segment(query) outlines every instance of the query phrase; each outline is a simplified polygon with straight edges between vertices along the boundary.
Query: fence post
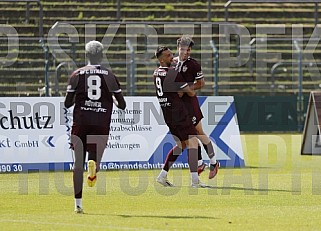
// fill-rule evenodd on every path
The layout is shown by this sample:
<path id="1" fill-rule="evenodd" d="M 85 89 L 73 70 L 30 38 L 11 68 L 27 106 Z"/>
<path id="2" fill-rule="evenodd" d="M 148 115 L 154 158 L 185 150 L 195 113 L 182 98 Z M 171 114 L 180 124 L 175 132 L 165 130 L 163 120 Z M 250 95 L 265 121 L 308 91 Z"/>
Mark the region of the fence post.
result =
<path id="1" fill-rule="evenodd" d="M 271 95 L 273 95 L 274 97 L 275 93 L 276 86 L 275 81 L 275 74 L 277 69 L 282 66 L 286 66 L 290 64 L 286 62 L 277 62 L 279 63 L 275 63 L 272 67 L 270 71 L 271 75 L 271 90 L 272 88 Z M 283 71 L 286 72 L 286 70 Z"/>
<path id="2" fill-rule="evenodd" d="M 116 16 L 118 21 L 120 21 L 121 15 L 121 0 L 117 0 L 117 11 Z"/>
<path id="3" fill-rule="evenodd" d="M 40 39 L 39 42 L 40 42 L 44 52 L 45 66 L 45 95 L 47 98 L 50 94 L 49 93 L 50 86 L 49 85 L 49 79 L 48 75 L 49 67 L 49 63 L 48 56 L 49 58 L 48 47 L 46 45 L 44 40 L 42 39 Z"/>
<path id="4" fill-rule="evenodd" d="M 210 0 L 208 0 L 208 12 L 207 14 L 208 22 L 212 21 L 211 20 L 211 8 L 212 6 L 211 5 L 212 1 Z"/>
<path id="5" fill-rule="evenodd" d="M 318 23 L 318 4 L 319 3 L 315 2 L 315 5 L 314 9 L 315 7 L 314 16 L 314 23 L 316 27 Z"/>
<path id="6" fill-rule="evenodd" d="M 250 54 L 249 61 L 249 71 L 252 78 L 253 78 L 254 73 L 253 66 L 254 66 L 253 63 L 253 56 L 254 52 L 256 49 L 257 48 L 253 47 L 255 42 L 256 42 L 256 39 L 254 38 L 250 41 L 249 46 L 249 50 Z"/>
<path id="7" fill-rule="evenodd" d="M 126 44 L 130 52 L 130 62 L 129 75 L 130 79 L 131 80 L 127 81 L 127 91 L 130 95 L 131 96 L 135 95 L 135 61 L 135 56 L 134 49 L 130 41 L 131 40 L 126 40 Z"/>
<path id="8" fill-rule="evenodd" d="M 62 67 L 64 67 L 65 64 L 66 66 L 66 62 L 64 62 L 60 63 L 56 68 L 56 72 L 55 70 L 56 73 L 55 78 L 56 76 L 55 81 L 55 88 L 54 95 L 56 96 L 60 96 L 60 92 L 59 83 L 61 75 L 61 71 Z"/>
<path id="9" fill-rule="evenodd" d="M 39 36 L 42 37 L 43 37 L 44 33 L 43 32 L 43 6 L 40 1 L 38 2 L 39 6 Z"/>
<path id="10" fill-rule="evenodd" d="M 214 73 L 214 87 L 213 85 L 214 91 L 214 95 L 217 96 L 219 95 L 219 92 L 218 77 L 219 79 L 218 74 L 219 63 L 218 61 L 219 55 L 217 47 L 216 48 L 214 40 L 210 40 L 210 44 L 213 50 L 213 57 Z"/>
<path id="11" fill-rule="evenodd" d="M 30 5 L 28 1 L 26 4 L 26 6 L 25 19 L 25 23 L 29 24 L 27 23 L 29 23 L 30 13 Z"/>
<path id="12" fill-rule="evenodd" d="M 225 22 L 228 22 L 229 15 L 228 10 L 229 6 L 231 3 L 231 1 L 230 1 L 226 2 L 226 4 L 224 5 L 225 13 L 224 18 L 225 16 Z"/>
<path id="13" fill-rule="evenodd" d="M 303 88 L 302 84 L 303 82 L 303 78 L 302 59 L 302 51 L 297 41 L 295 40 L 293 41 L 294 45 L 294 46 L 298 53 L 298 93 L 297 105 L 298 117 L 298 130 L 300 133 L 303 129 L 303 99 L 303 94 L 302 90 Z"/>

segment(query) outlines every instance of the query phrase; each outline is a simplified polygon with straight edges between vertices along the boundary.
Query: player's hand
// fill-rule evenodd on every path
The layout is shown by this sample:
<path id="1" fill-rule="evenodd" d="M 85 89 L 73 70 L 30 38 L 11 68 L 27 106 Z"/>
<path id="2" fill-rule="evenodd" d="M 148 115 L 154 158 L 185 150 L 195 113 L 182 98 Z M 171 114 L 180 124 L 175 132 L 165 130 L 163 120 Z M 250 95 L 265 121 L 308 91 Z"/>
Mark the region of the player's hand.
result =
<path id="1" fill-rule="evenodd" d="M 114 104 L 118 107 L 118 102 L 114 95 L 112 95 L 112 99 Z"/>
<path id="2" fill-rule="evenodd" d="M 178 62 L 178 56 L 176 57 L 174 57 L 172 63 L 172 65 L 176 65 Z"/>
<path id="3" fill-rule="evenodd" d="M 184 92 L 180 91 L 178 93 L 179 97 L 182 97 L 184 94 Z"/>

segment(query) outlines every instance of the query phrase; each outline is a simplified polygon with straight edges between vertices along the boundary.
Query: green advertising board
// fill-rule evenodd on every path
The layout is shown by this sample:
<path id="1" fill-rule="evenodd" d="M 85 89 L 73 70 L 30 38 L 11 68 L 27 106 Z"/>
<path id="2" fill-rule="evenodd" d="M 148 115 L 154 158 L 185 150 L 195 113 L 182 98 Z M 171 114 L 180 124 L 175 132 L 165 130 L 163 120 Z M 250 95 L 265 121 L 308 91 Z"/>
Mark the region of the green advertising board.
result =
<path id="1" fill-rule="evenodd" d="M 308 99 L 308 95 L 304 96 L 303 109 L 302 113 L 298 109 L 297 95 L 291 96 L 234 96 L 235 101 L 238 120 L 240 131 L 247 131 L 251 132 L 262 131 L 278 131 L 282 132 L 291 131 L 297 131 L 301 132 L 303 128 Z M 301 121 L 297 120 L 301 115 Z"/>

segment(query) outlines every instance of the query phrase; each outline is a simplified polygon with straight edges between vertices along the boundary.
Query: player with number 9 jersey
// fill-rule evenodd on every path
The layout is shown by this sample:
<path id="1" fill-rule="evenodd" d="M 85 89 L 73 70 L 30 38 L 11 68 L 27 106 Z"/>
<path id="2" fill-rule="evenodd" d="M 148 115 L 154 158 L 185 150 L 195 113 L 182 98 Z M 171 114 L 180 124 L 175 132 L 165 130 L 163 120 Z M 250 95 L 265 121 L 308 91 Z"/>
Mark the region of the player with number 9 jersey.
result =
<path id="1" fill-rule="evenodd" d="M 178 92 L 184 92 L 190 95 L 195 95 L 195 92 L 190 90 L 188 84 L 181 75 L 175 68 L 170 66 L 172 59 L 172 54 L 170 50 L 165 46 L 163 51 L 161 46 L 158 51 L 161 65 L 155 70 L 153 75 L 156 92 L 157 97 L 163 113 L 164 119 L 170 130 L 175 140 L 177 137 L 179 141 L 184 141 L 188 140 L 190 135 L 196 135 L 197 133 L 189 117 L 188 111 L 185 107 L 184 103 L 180 97 Z"/>
<path id="2" fill-rule="evenodd" d="M 197 156 L 198 148 L 197 131 L 191 120 L 183 102 L 180 97 L 183 93 L 191 96 L 195 96 L 195 91 L 192 90 L 179 72 L 172 67 L 170 67 L 173 60 L 173 55 L 170 49 L 164 46 L 161 46 L 156 49 L 155 55 L 161 65 L 154 71 L 154 81 L 157 97 L 163 113 L 164 119 L 176 143 L 176 145 L 171 149 L 167 155 L 171 157 L 180 155 L 185 148 L 188 147 L 188 160 L 191 178 L 193 186 L 199 186 L 200 182 L 197 171 Z M 167 179 L 167 173 L 172 162 L 170 158 L 166 158 L 164 166 L 156 180 L 159 183 L 164 186 L 174 186 Z"/>
<path id="3" fill-rule="evenodd" d="M 156 89 L 156 94 L 163 113 L 165 122 L 168 124 L 177 124 L 175 125 L 186 123 L 185 121 L 188 115 L 183 103 L 177 92 L 182 90 L 187 84 L 179 72 L 175 71 L 174 67 L 160 67 L 154 71 L 154 81 Z"/>

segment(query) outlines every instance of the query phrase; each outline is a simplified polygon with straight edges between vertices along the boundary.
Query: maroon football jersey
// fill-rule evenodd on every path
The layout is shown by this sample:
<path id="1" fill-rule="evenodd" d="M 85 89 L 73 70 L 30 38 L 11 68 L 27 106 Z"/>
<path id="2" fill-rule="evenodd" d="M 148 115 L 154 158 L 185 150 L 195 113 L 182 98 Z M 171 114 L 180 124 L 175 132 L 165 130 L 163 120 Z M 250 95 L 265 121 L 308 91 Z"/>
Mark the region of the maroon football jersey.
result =
<path id="1" fill-rule="evenodd" d="M 84 125 L 96 125 L 109 127 L 111 119 L 112 108 L 113 108 L 112 92 L 117 93 L 121 92 L 119 81 L 115 75 L 109 70 L 104 68 L 99 65 L 89 65 L 78 69 L 71 76 L 68 82 L 67 92 L 75 92 L 75 104 L 73 114 L 73 125 L 79 126 Z"/>
<path id="2" fill-rule="evenodd" d="M 190 57 L 188 57 L 188 59 L 182 62 L 181 61 L 177 63 L 177 67 L 179 72 L 181 73 L 185 80 L 190 85 L 192 85 L 195 81 L 196 80 L 201 79 L 204 77 L 203 74 L 201 67 L 201 65 L 194 59 Z"/>
<path id="3" fill-rule="evenodd" d="M 181 123 L 185 121 L 188 115 L 187 111 L 184 106 L 183 102 L 179 96 L 177 92 L 184 88 L 188 85 L 181 75 L 172 67 L 169 68 L 165 67 L 160 67 L 154 71 L 154 82 L 156 89 L 156 94 L 163 112 L 164 117 L 166 124 L 176 124 Z"/>
<path id="4" fill-rule="evenodd" d="M 204 78 L 201 66 L 196 60 L 190 57 L 188 59 L 183 62 L 178 62 L 176 68 L 181 74 L 185 80 L 189 85 L 193 85 L 193 83 L 197 80 Z M 182 98 L 182 99 L 185 103 L 187 109 L 191 119 L 194 125 L 197 125 L 199 121 L 203 118 L 203 115 L 200 109 L 198 101 L 197 96 L 195 96 L 191 97 L 185 94 L 184 94 Z"/>

